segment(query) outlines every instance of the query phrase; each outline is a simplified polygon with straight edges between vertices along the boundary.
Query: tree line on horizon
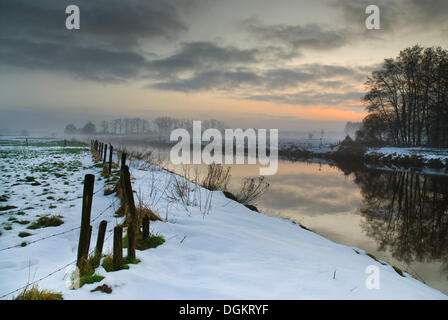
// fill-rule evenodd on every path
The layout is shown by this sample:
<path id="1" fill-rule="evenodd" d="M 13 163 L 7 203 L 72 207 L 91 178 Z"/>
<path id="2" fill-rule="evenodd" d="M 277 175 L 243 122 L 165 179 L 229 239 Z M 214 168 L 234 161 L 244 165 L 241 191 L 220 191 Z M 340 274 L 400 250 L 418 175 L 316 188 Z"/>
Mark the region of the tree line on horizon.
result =
<path id="1" fill-rule="evenodd" d="M 362 100 L 369 114 L 363 119 L 361 128 L 356 133 L 357 141 L 370 145 L 418 146 L 439 147 L 448 147 L 448 51 L 438 47 L 424 48 L 417 45 L 402 50 L 396 58 L 386 59 L 379 70 L 373 71 L 365 83 L 367 91 Z"/>
<path id="2" fill-rule="evenodd" d="M 140 118 L 120 118 L 108 121 L 104 120 L 101 120 L 98 131 L 95 124 L 89 121 L 82 127 L 78 128 L 73 124 L 69 124 L 65 127 L 64 132 L 66 134 L 85 134 L 89 135 L 96 134 L 127 135 L 133 135 L 152 134 L 167 137 L 173 129 L 182 128 L 192 133 L 193 127 L 193 121 L 188 119 L 181 119 L 164 116 L 150 121 Z M 205 130 L 209 128 L 214 128 L 223 131 L 227 126 L 223 121 L 211 119 L 201 121 L 202 130 Z"/>

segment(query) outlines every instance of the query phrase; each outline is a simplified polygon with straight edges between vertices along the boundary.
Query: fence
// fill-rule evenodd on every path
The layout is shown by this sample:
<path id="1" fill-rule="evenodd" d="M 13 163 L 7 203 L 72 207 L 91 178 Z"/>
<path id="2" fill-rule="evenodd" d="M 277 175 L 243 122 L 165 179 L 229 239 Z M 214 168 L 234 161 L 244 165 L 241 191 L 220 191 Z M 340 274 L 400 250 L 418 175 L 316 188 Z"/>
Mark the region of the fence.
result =
<path id="1" fill-rule="evenodd" d="M 121 157 L 120 179 L 118 185 L 121 192 L 116 193 L 120 196 L 114 202 L 91 219 L 93 196 L 106 187 L 104 187 L 94 193 L 94 186 L 95 176 L 91 174 L 86 174 L 84 180 L 84 187 L 82 201 L 81 226 L 77 227 L 28 242 L 27 245 L 35 243 L 74 231 L 80 230 L 77 259 L 34 281 L 12 291 L 0 296 L 0 299 L 4 298 L 39 282 L 59 272 L 76 263 L 76 265 L 79 269 L 83 268 L 89 257 L 93 254 L 95 259 L 101 259 L 104 242 L 107 241 L 112 234 L 114 235 L 113 250 L 113 266 L 115 270 L 120 270 L 123 264 L 122 251 L 122 236 L 123 230 L 122 226 L 117 226 L 107 231 L 107 220 L 102 220 L 99 225 L 99 230 L 95 248 L 90 249 L 92 230 L 92 223 L 99 219 L 107 210 L 114 206 L 117 200 L 120 200 L 122 207 L 127 208 L 128 214 L 126 218 L 128 241 L 127 256 L 131 261 L 135 259 L 135 247 L 136 233 L 140 227 L 134 201 L 129 169 L 126 163 L 126 153 L 122 152 Z M 107 171 L 109 175 L 112 173 L 113 161 L 113 147 L 97 140 L 91 140 L 91 149 L 94 157 L 103 161 L 103 169 L 106 168 L 107 151 L 109 150 L 109 155 L 107 167 Z M 149 217 L 145 216 L 142 221 L 143 239 L 149 238 Z M 22 246 L 21 244 L 0 249 L 0 252 Z M 111 234 L 105 239 L 106 232 Z M 70 201 L 79 199 L 77 198 Z"/>

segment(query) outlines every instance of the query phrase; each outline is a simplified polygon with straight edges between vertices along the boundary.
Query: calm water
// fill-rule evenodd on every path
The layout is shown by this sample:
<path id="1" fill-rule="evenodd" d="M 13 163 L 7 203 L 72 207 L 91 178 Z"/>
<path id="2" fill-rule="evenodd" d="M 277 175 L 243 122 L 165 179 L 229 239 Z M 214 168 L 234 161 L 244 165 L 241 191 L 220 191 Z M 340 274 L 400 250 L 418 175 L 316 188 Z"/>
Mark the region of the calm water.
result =
<path id="1" fill-rule="evenodd" d="M 260 211 L 268 215 L 289 219 L 299 223 L 329 239 L 342 244 L 359 248 L 410 273 L 430 286 L 448 294 L 448 176 L 425 175 L 412 172 L 398 172 L 363 169 L 352 171 L 324 164 L 298 162 L 280 161 L 278 174 L 268 177 L 271 187 L 256 204 Z M 243 177 L 258 176 L 258 167 L 254 165 L 234 165 L 231 172 L 230 191 L 237 191 Z M 185 170 L 180 167 L 171 167 L 180 174 Z M 205 166 L 200 166 L 199 171 L 205 172 Z"/>
<path id="2" fill-rule="evenodd" d="M 413 172 L 395 172 L 372 170 L 345 172 L 336 167 L 325 164 L 280 161 L 277 175 L 269 177 L 270 188 L 256 204 L 260 211 L 268 215 L 289 219 L 299 223 L 329 239 L 342 244 L 359 248 L 410 273 L 430 286 L 448 294 L 448 177 L 424 175 Z M 237 190 L 242 178 L 258 175 L 258 167 L 250 165 L 234 165 L 229 189 L 233 191 Z"/>

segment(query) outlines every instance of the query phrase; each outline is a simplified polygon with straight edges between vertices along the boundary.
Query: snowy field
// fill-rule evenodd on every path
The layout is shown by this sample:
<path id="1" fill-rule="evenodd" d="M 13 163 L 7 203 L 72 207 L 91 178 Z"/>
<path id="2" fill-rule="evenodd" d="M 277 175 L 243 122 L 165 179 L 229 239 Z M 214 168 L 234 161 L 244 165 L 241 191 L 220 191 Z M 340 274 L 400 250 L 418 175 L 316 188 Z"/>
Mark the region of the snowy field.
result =
<path id="1" fill-rule="evenodd" d="M 0 138 L 1 197 L 6 201 L 1 202 L 0 221 L 1 226 L 0 245 L 0 295 L 2 299 L 12 299 L 20 293 L 19 289 L 28 283 L 37 282 L 40 288 L 63 293 L 64 299 L 447 299 L 445 295 L 405 274 L 401 276 L 390 265 L 373 260 L 361 250 L 334 243 L 289 221 L 260 214 L 226 198 L 221 191 L 211 192 L 157 167 L 134 160 L 130 162 L 133 188 L 136 193 L 136 202 L 142 201 L 167 222 L 151 222 L 151 233 L 162 235 L 167 241 L 157 248 L 137 252 L 138 264 L 131 264 L 129 269 L 107 273 L 100 265 L 95 272 L 105 277 L 101 282 L 86 285 L 76 290 L 70 289 L 72 273 L 76 258 L 81 216 L 82 181 L 85 174 L 92 173 L 96 176 L 92 213 L 92 242 L 90 248 L 94 247 L 100 220 L 108 221 L 104 251 L 108 255 L 112 250 L 111 229 L 123 219 L 113 216 L 118 207 L 118 198 L 113 194 L 105 196 L 103 190 L 107 185 L 100 175 L 101 168 L 95 166 L 89 149 L 76 146 L 55 146 L 50 142 L 32 143 L 27 147 Z M 29 228 L 39 217 L 45 215 L 60 216 L 64 223 L 55 227 Z M 378 267 L 380 289 L 366 288 L 366 268 L 372 265 Z M 186 199 L 175 197 L 175 183 L 183 183 L 188 190 Z M 111 294 L 90 291 L 103 283 L 113 289 Z M 27 231 L 27 237 L 18 235 Z"/>

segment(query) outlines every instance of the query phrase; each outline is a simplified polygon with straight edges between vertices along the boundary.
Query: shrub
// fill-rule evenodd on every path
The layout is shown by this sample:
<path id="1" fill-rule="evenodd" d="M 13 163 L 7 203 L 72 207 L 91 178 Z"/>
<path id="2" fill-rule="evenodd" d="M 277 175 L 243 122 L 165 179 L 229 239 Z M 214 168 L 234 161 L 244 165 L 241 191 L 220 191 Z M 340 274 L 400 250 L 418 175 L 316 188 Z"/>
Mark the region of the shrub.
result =
<path id="1" fill-rule="evenodd" d="M 336 159 L 342 160 L 346 160 L 359 159 L 363 157 L 367 149 L 365 145 L 357 141 L 353 141 L 348 135 L 340 144 L 338 150 L 333 154 Z"/>
<path id="2" fill-rule="evenodd" d="M 269 187 L 269 183 L 266 180 L 264 176 L 259 177 L 250 177 L 243 179 L 242 186 L 239 192 L 235 196 L 238 202 L 243 203 L 241 204 L 248 205 L 254 203 L 257 199 L 265 193 Z"/>
<path id="3" fill-rule="evenodd" d="M 436 169 L 442 169 L 444 166 L 443 162 L 439 159 L 435 158 L 437 159 L 429 159 L 426 164 L 428 167 Z"/>
<path id="4" fill-rule="evenodd" d="M 17 300 L 63 300 L 62 294 L 49 291 L 50 290 L 39 290 L 38 286 L 37 285 L 30 288 L 28 286 L 14 299 Z"/>
<path id="5" fill-rule="evenodd" d="M 226 190 L 228 182 L 230 178 L 230 172 L 231 168 L 229 167 L 225 168 L 222 164 L 209 164 L 207 174 L 204 178 L 201 184 L 204 188 L 212 191 L 219 190 Z"/>

